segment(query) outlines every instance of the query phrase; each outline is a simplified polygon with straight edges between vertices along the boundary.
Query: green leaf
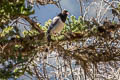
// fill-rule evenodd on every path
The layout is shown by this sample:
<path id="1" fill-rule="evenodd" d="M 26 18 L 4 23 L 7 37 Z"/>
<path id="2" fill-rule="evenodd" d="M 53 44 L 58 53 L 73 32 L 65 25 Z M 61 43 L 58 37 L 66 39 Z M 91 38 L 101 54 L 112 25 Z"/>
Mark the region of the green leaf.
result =
<path id="1" fill-rule="evenodd" d="M 21 6 L 20 11 L 23 15 L 24 12 L 24 6 Z"/>

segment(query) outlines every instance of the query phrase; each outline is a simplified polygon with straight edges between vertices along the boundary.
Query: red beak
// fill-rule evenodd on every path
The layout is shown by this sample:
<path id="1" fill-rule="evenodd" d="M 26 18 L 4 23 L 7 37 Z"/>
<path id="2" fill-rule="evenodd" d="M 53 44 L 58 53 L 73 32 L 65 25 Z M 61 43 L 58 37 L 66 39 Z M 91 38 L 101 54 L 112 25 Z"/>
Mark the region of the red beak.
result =
<path id="1" fill-rule="evenodd" d="M 69 12 L 65 13 L 68 15 L 69 15 Z"/>

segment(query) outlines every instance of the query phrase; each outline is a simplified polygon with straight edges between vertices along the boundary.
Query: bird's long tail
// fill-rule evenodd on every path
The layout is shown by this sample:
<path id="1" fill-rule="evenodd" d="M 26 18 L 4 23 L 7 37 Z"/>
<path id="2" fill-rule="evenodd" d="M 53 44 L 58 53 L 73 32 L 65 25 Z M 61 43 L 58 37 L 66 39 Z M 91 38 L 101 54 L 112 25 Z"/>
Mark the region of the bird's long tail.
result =
<path id="1" fill-rule="evenodd" d="M 51 40 L 51 35 L 49 34 L 48 33 L 47 38 L 48 42 L 52 41 Z"/>
<path id="2" fill-rule="evenodd" d="M 50 45 L 51 37 L 50 32 L 48 30 L 47 35 L 48 47 Z"/>

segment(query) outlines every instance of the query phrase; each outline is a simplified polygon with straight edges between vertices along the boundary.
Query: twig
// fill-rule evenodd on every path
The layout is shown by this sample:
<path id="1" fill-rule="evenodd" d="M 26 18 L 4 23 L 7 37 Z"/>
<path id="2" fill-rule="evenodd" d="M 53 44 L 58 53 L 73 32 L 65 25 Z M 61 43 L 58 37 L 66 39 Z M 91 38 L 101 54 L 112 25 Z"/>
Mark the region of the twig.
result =
<path id="1" fill-rule="evenodd" d="M 62 13 L 62 8 L 60 2 L 60 0 L 57 1 L 59 5 L 58 7 L 60 8 L 60 9 Z"/>
<path id="2" fill-rule="evenodd" d="M 20 16 L 29 22 L 32 26 L 33 28 L 37 30 L 40 34 L 43 34 L 43 35 L 40 36 L 44 36 L 44 32 L 45 31 L 41 30 L 37 24 L 37 22 L 35 22 L 32 20 L 27 16 Z"/>
<path id="3" fill-rule="evenodd" d="M 82 18 L 83 16 L 83 11 L 82 2 L 83 1 L 79 0 L 80 6 L 80 10 Z"/>

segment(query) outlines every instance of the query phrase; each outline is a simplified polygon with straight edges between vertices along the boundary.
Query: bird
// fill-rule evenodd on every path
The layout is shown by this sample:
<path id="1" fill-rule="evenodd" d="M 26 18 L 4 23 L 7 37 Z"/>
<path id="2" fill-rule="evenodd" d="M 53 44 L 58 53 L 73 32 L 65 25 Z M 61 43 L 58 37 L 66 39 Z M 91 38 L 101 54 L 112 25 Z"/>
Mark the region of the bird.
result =
<path id="1" fill-rule="evenodd" d="M 51 40 L 51 35 L 53 35 L 61 32 L 64 27 L 65 22 L 69 13 L 68 11 L 64 9 L 63 11 L 53 18 L 52 22 L 48 28 L 47 33 L 47 39 L 49 43 Z"/>

